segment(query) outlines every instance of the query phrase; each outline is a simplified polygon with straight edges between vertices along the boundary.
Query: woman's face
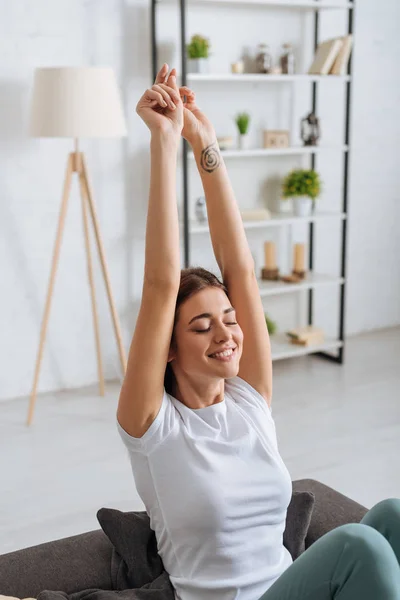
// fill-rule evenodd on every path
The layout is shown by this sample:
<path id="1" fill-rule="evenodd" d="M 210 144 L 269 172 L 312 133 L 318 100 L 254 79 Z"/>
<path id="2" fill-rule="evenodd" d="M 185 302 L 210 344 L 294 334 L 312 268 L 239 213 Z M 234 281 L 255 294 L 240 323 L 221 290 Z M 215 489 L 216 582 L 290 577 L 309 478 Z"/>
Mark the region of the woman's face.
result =
<path id="1" fill-rule="evenodd" d="M 226 294 L 222 289 L 215 287 L 207 287 L 186 300 L 180 307 L 179 317 L 175 329 L 175 349 L 170 351 L 169 359 L 173 359 L 175 375 L 183 373 L 193 376 L 211 376 L 223 378 L 228 378 L 237 376 L 243 344 L 243 333 L 236 319 L 236 314 Z M 232 348 L 233 352 L 227 359 L 221 360 L 210 355 L 219 352 L 227 348 Z"/>

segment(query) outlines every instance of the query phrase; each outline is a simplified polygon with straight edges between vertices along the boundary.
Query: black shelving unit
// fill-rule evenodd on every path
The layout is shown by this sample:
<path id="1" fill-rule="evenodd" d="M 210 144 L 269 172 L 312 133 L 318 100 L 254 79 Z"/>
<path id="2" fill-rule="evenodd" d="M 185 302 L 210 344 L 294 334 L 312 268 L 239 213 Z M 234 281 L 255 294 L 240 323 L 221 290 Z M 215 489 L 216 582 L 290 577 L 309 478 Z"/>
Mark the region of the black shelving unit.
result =
<path id="1" fill-rule="evenodd" d="M 337 339 L 341 342 L 341 346 L 337 349 L 336 353 L 329 351 L 322 351 L 313 353 L 321 357 L 340 364 L 344 363 L 345 351 L 345 314 L 346 280 L 347 217 L 349 182 L 350 136 L 350 116 L 352 85 L 352 54 L 348 66 L 348 79 L 345 92 L 344 155 L 342 209 L 343 215 L 341 233 L 341 277 L 343 281 L 340 285 L 339 328 Z M 188 190 L 188 154 L 189 150 L 187 142 L 183 140 L 182 156 L 183 188 L 183 223 L 184 245 L 184 267 L 190 267 L 189 205 Z M 186 43 L 187 0 L 178 0 L 180 23 L 181 77 L 182 85 L 187 85 Z M 153 82 L 159 69 L 158 59 L 157 36 L 157 7 L 161 0 L 151 0 L 151 45 Z M 324 9 L 323 0 L 314 0 L 316 6 L 321 5 L 314 12 L 314 51 L 320 42 L 319 36 L 320 30 L 320 14 L 319 10 Z M 315 224 L 310 221 L 308 234 L 309 248 L 308 262 L 310 271 L 313 271 L 314 260 Z M 347 11 L 347 35 L 353 34 L 355 0 L 350 3 L 346 2 L 342 9 Z M 308 294 L 308 324 L 313 325 L 314 289 L 309 289 Z M 317 113 L 318 97 L 318 81 L 312 81 L 312 112 Z M 311 168 L 316 168 L 316 153 L 311 153 Z M 260 7 L 268 8 L 268 2 L 264 5 L 260 2 Z"/>
<path id="2" fill-rule="evenodd" d="M 183 224 L 184 246 L 184 264 L 185 268 L 190 267 L 190 249 L 189 226 L 188 182 L 188 153 L 189 149 L 186 140 L 183 139 L 182 159 L 183 181 Z M 180 26 L 181 71 L 181 86 L 187 86 L 186 46 L 186 27 L 187 13 L 186 0 L 179 0 Z M 161 65 L 158 67 L 157 29 L 157 6 L 160 0 L 151 0 L 151 43 L 152 65 L 152 79 L 153 83 Z"/>
<path id="3" fill-rule="evenodd" d="M 318 355 L 332 361 L 343 364 L 345 355 L 345 302 L 346 282 L 347 226 L 348 191 L 349 181 L 348 174 L 350 150 L 350 123 L 352 72 L 352 55 L 351 53 L 348 69 L 348 74 L 351 78 L 346 82 L 345 101 L 345 114 L 344 143 L 348 149 L 344 153 L 343 187 L 342 206 L 342 211 L 346 217 L 342 220 L 341 243 L 341 275 L 343 282 L 340 287 L 339 329 L 338 338 L 342 345 L 338 350 L 336 355 L 329 352 L 319 352 Z M 313 270 L 314 234 L 314 223 L 310 223 L 309 230 L 309 269 Z M 353 0 L 353 6 L 347 10 L 347 35 L 353 34 L 354 4 L 356 3 Z M 315 51 L 319 43 L 319 12 L 316 11 L 314 19 L 314 49 Z M 313 324 L 313 289 L 309 290 L 308 315 L 308 324 Z M 314 114 L 317 109 L 318 92 L 317 83 L 313 81 L 312 102 L 312 107 Z M 314 170 L 316 163 L 316 155 L 313 154 L 311 160 L 311 166 Z"/>

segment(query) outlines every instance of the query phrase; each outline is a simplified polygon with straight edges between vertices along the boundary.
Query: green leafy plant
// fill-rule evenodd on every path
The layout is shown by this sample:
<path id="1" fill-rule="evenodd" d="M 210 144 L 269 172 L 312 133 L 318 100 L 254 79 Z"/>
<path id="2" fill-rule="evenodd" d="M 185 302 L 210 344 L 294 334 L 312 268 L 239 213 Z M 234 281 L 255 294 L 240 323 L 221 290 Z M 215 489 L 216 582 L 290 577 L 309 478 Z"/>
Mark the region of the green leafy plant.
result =
<path id="1" fill-rule="evenodd" d="M 248 113 L 244 112 L 242 113 L 238 113 L 235 118 L 235 121 L 241 135 L 243 135 L 247 133 L 249 127 L 250 121 L 250 116 Z"/>
<path id="2" fill-rule="evenodd" d="M 210 44 L 209 39 L 202 36 L 198 34 L 192 36 L 190 43 L 187 46 L 187 51 L 189 59 L 208 58 L 209 54 Z"/>
<path id="3" fill-rule="evenodd" d="M 302 196 L 307 196 L 313 199 L 313 200 L 319 196 L 321 189 L 321 183 L 319 174 L 313 170 L 304 170 L 300 169 L 291 171 L 284 179 L 282 187 L 282 192 L 283 198 L 297 197 Z"/>
<path id="4" fill-rule="evenodd" d="M 265 312 L 265 318 L 268 331 L 270 335 L 273 335 L 277 330 L 277 326 L 276 322 L 275 322 L 269 318 L 267 314 Z"/>

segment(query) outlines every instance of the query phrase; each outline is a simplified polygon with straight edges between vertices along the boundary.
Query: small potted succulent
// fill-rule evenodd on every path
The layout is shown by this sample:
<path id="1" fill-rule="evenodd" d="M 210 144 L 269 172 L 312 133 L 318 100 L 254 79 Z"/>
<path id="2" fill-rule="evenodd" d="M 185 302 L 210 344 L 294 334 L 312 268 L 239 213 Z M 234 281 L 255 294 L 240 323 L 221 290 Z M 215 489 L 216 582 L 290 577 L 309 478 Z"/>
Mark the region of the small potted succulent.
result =
<path id="1" fill-rule="evenodd" d="M 204 37 L 199 34 L 192 35 L 191 42 L 187 45 L 188 67 L 189 72 L 194 73 L 209 73 L 209 57 L 210 43 L 208 38 Z"/>
<path id="2" fill-rule="evenodd" d="M 268 313 L 264 313 L 266 323 L 269 335 L 273 335 L 275 334 L 277 330 L 277 326 L 276 322 L 271 319 L 267 314 Z"/>
<path id="3" fill-rule="evenodd" d="M 320 194 L 321 186 L 320 175 L 314 170 L 306 170 L 300 169 L 291 171 L 284 179 L 282 189 L 282 196 L 286 199 L 292 198 L 294 214 L 300 217 L 305 217 L 310 215 L 312 210 L 313 202 Z"/>
<path id="4" fill-rule="evenodd" d="M 247 112 L 243 112 L 237 114 L 235 118 L 235 122 L 238 128 L 239 134 L 239 149 L 243 150 L 247 150 L 249 147 L 249 139 L 248 132 L 250 121 L 250 116 Z"/>

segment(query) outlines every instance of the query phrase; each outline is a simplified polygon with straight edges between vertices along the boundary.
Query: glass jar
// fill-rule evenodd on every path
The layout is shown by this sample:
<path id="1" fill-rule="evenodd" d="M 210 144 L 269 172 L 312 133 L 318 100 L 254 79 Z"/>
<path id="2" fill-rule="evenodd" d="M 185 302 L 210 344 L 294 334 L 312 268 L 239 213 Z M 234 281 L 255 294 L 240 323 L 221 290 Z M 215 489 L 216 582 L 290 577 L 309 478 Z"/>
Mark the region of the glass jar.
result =
<path id="1" fill-rule="evenodd" d="M 283 45 L 283 53 L 281 57 L 281 61 L 282 74 L 287 74 L 291 75 L 295 74 L 295 60 L 293 52 L 292 45 L 287 43 Z"/>
<path id="2" fill-rule="evenodd" d="M 272 64 L 272 57 L 269 51 L 269 48 L 267 44 L 262 43 L 258 45 L 258 52 L 256 58 L 256 69 L 258 73 L 262 73 L 266 74 L 271 72 Z"/>

